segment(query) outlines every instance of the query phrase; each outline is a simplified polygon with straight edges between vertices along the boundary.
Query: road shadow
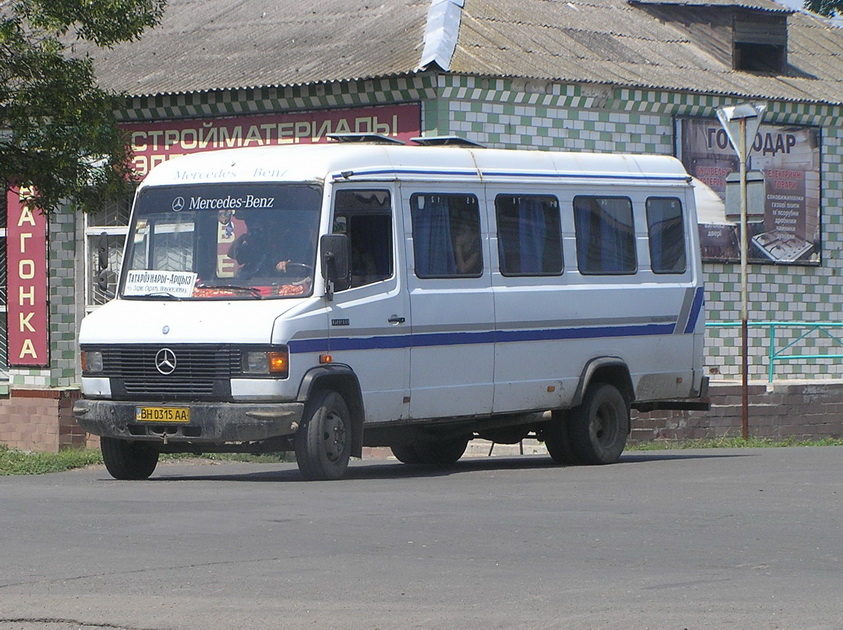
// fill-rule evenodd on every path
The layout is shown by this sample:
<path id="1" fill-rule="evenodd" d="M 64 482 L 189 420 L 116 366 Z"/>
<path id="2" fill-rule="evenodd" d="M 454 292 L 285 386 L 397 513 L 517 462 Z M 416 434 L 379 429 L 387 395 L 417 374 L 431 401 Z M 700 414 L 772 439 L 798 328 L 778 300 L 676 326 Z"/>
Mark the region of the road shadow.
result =
<path id="1" fill-rule="evenodd" d="M 449 466 L 407 465 L 391 459 L 381 460 L 353 460 L 344 480 L 380 480 L 443 477 L 474 472 L 523 471 L 556 468 L 586 468 L 587 466 L 564 466 L 557 464 L 547 455 L 514 455 L 516 456 L 466 457 Z M 260 482 L 305 482 L 295 464 L 286 462 L 251 464 L 232 462 L 214 462 L 207 466 L 178 464 L 161 466 L 146 483 L 159 483 L 197 481 Z M 715 450 L 707 451 L 635 451 L 624 453 L 619 462 L 610 466 L 678 461 L 741 457 L 752 456 L 749 452 Z M 210 470 L 214 466 L 226 467 L 226 472 Z M 236 468 L 248 468 L 240 473 Z"/>

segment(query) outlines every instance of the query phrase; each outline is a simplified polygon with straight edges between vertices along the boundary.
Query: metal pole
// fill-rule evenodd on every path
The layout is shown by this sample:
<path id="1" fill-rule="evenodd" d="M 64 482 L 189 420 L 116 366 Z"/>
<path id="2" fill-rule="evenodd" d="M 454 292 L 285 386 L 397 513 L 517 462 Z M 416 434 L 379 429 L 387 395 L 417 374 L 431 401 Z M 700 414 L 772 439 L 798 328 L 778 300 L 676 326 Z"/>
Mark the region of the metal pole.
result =
<path id="1" fill-rule="evenodd" d="M 747 197 L 747 172 L 746 167 L 747 145 L 746 118 L 741 118 L 739 122 L 740 126 L 740 134 L 741 150 L 739 154 L 740 168 L 741 204 L 741 246 L 740 250 L 741 260 L 741 289 L 742 311 L 741 317 L 742 331 L 742 436 L 745 441 L 748 437 L 748 420 L 749 410 L 748 397 L 749 363 L 748 352 L 749 348 L 748 339 L 748 295 L 747 268 L 748 246 Z"/>

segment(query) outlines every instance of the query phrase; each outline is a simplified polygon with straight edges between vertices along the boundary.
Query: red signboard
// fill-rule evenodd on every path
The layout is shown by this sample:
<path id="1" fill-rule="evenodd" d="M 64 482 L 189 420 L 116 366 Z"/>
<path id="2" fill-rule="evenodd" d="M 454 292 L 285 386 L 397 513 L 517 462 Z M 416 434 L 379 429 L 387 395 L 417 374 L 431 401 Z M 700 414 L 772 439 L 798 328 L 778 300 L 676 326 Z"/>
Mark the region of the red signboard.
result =
<path id="1" fill-rule="evenodd" d="M 123 126 L 129 136 L 134 168 L 138 175 L 144 176 L 156 165 L 179 155 L 219 149 L 322 142 L 328 141 L 328 133 L 368 133 L 384 135 L 404 141 L 420 135 L 421 109 L 419 104 L 397 105 L 296 113 L 243 116 L 228 118 L 213 118 L 143 123 L 130 123 Z"/>
<path id="2" fill-rule="evenodd" d="M 45 367 L 49 365 L 48 347 L 47 248 L 47 219 L 40 211 L 29 208 L 25 203 L 26 193 L 13 187 L 7 194 L 7 278 L 8 300 L 7 314 L 8 320 L 8 362 L 10 366 Z"/>

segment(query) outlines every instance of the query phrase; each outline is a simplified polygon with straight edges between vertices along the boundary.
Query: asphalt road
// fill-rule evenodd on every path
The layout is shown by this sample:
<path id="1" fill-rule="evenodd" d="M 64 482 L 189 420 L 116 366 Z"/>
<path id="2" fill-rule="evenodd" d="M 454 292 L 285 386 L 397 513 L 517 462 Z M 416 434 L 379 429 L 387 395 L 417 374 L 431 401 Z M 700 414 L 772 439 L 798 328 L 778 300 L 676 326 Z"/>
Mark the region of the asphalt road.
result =
<path id="1" fill-rule="evenodd" d="M 338 482 L 301 482 L 294 464 L 165 464 L 146 482 L 114 482 L 102 468 L 42 476 L 0 478 L 0 630 L 17 630 L 305 628 L 452 628 L 677 629 L 721 628 L 782 629 L 843 628 L 843 447 L 637 452 L 626 453 L 619 464 L 601 467 L 557 468 L 542 456 L 471 458 L 448 470 L 421 470 L 388 461 L 353 462 L 349 478 Z"/>

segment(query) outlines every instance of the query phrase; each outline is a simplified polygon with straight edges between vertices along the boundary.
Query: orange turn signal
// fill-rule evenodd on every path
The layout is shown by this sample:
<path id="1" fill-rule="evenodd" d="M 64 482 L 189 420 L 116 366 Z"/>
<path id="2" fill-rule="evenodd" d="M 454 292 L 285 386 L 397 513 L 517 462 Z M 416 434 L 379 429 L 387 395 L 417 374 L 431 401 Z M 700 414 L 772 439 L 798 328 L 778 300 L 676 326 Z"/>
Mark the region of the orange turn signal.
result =
<path id="1" fill-rule="evenodd" d="M 269 370 L 269 374 L 285 374 L 288 372 L 289 364 L 287 352 L 268 352 L 267 355 Z"/>

